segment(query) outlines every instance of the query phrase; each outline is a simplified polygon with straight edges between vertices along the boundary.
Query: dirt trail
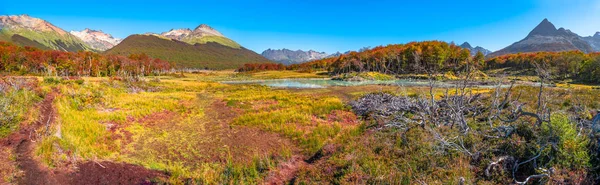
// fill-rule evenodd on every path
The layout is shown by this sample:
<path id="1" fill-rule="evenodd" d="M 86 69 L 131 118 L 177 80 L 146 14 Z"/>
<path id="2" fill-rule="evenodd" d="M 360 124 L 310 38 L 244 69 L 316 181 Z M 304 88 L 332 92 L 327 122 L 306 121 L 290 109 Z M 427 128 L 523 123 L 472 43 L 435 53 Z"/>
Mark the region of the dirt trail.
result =
<path id="1" fill-rule="evenodd" d="M 37 135 L 46 135 L 50 125 L 55 122 L 57 115 L 53 102 L 58 94 L 58 89 L 54 89 L 36 106 L 40 111 L 40 118 L 36 122 L 29 124 L 22 124 L 21 129 L 17 132 L 10 135 L 7 138 L 0 140 L 0 148 L 14 148 L 16 155 L 16 162 L 19 168 L 23 173 L 16 182 L 17 184 L 32 185 L 54 185 L 77 184 L 85 185 L 94 184 L 152 184 L 151 179 L 164 178 L 168 177 L 164 173 L 143 168 L 139 166 L 128 164 L 108 162 L 93 162 L 89 161 L 78 164 L 79 170 L 75 171 L 67 168 L 62 168 L 50 169 L 34 158 L 35 152 L 35 145 L 38 141 Z"/>
<path id="2" fill-rule="evenodd" d="M 40 108 L 40 119 L 34 123 L 25 126 L 17 133 L 8 137 L 10 141 L 9 145 L 16 146 L 16 152 L 17 156 L 16 161 L 20 169 L 24 171 L 24 175 L 18 180 L 18 184 L 40 184 L 49 185 L 60 184 L 65 181 L 66 176 L 61 173 L 55 173 L 45 167 L 40 165 L 37 161 L 33 159 L 34 151 L 34 144 L 37 133 L 45 132 L 48 126 L 54 122 L 56 118 L 56 112 L 52 104 L 57 94 L 57 89 L 55 89 L 47 95 L 38 107 Z"/>

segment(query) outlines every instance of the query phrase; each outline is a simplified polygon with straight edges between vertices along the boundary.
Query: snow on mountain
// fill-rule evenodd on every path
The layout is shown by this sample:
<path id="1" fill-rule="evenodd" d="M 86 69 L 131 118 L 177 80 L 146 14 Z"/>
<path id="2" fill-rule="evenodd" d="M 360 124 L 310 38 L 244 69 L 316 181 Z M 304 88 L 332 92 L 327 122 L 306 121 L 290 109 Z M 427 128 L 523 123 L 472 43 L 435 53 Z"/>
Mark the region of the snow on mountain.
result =
<path id="1" fill-rule="evenodd" d="M 93 49 L 101 51 L 105 51 L 113 47 L 118 44 L 122 41 L 122 39 L 116 38 L 109 34 L 105 33 L 101 31 L 93 30 L 87 28 L 81 31 L 71 31 L 70 33 L 81 39 Z"/>

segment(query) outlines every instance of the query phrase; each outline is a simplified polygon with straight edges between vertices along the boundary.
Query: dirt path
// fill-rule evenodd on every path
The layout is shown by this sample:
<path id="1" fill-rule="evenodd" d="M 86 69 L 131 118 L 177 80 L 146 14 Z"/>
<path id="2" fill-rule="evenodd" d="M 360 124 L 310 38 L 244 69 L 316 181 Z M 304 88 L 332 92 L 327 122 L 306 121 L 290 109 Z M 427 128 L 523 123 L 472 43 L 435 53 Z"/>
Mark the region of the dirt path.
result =
<path id="1" fill-rule="evenodd" d="M 58 89 L 54 89 L 36 106 L 40 111 L 40 118 L 36 122 L 29 124 L 23 124 L 18 132 L 11 134 L 7 138 L 0 140 L 0 148 L 13 148 L 16 155 L 16 164 L 23 173 L 16 181 L 17 184 L 31 185 L 59 185 L 72 184 L 76 185 L 103 184 L 152 184 L 152 179 L 162 178 L 164 179 L 168 176 L 161 172 L 146 169 L 140 166 L 130 164 L 107 162 L 84 162 L 77 165 L 79 170 L 75 171 L 67 168 L 62 168 L 50 169 L 34 158 L 35 152 L 35 145 L 39 140 L 38 135 L 48 135 L 47 131 L 50 125 L 54 123 L 57 117 L 56 110 L 52 103 L 58 94 Z"/>
<path id="2" fill-rule="evenodd" d="M 40 119 L 34 123 L 25 126 L 17 133 L 9 137 L 13 142 L 11 144 L 16 145 L 16 154 L 17 156 L 16 161 L 20 169 L 24 171 L 24 175 L 18 180 L 18 184 L 41 184 L 49 185 L 62 184 L 58 182 L 65 182 L 66 176 L 59 173 L 55 173 L 45 167 L 40 165 L 37 161 L 33 159 L 34 151 L 34 143 L 36 139 L 36 133 L 40 133 L 47 132 L 48 126 L 49 125 L 53 124 L 56 118 L 56 112 L 53 106 L 53 102 L 57 94 L 57 89 L 55 89 L 47 95 L 38 107 L 40 108 Z"/>

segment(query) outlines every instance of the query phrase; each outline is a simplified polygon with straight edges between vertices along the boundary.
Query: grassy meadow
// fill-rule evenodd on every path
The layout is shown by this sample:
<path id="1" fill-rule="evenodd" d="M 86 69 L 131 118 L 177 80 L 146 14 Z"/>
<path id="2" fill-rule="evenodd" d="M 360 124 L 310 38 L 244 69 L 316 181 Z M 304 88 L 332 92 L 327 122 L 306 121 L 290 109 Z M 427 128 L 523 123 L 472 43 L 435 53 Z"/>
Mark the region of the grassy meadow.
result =
<path id="1" fill-rule="evenodd" d="M 383 92 L 410 97 L 426 96 L 431 92 L 437 100 L 449 92 L 444 89 L 436 89 L 432 92 L 426 87 L 405 87 L 370 85 L 366 86 L 332 87 L 317 89 L 275 89 L 265 86 L 245 84 L 233 85 L 219 83 L 220 81 L 299 78 L 327 78 L 319 73 L 302 73 L 290 71 L 269 71 L 253 73 L 237 73 L 230 71 L 182 73 L 165 76 L 144 77 L 139 80 L 126 80 L 104 77 L 85 77 L 76 81 L 51 77 L 35 78 L 35 88 L 14 89 L 4 90 L 0 103 L 14 117 L 0 128 L 0 136 L 5 137 L 19 128 L 19 124 L 30 122 L 38 116 L 32 107 L 54 88 L 58 95 L 52 104 L 56 107 L 57 122 L 50 127 L 51 133 L 35 145 L 35 158 L 51 169 L 68 169 L 83 161 L 108 161 L 134 164 L 168 173 L 168 178 L 154 179 L 156 183 L 181 184 L 261 184 L 270 182 L 298 157 L 305 161 L 295 166 L 294 184 L 414 184 L 426 182 L 432 184 L 456 184 L 460 181 L 479 184 L 500 184 L 511 181 L 510 174 L 501 174 L 494 178 L 486 177 L 472 168 L 483 169 L 491 159 L 485 158 L 491 151 L 481 153 L 484 157 L 474 162 L 472 157 L 456 151 L 439 152 L 434 136 L 419 127 L 401 131 L 395 128 L 378 128 L 376 121 L 357 116 L 348 103 L 370 93 Z M 592 156 L 580 149 L 588 147 L 590 139 L 577 134 L 577 129 L 567 117 L 558 114 L 552 127 L 566 138 L 559 147 L 563 157 L 555 158 L 555 167 L 566 171 L 560 175 L 582 175 L 581 169 L 592 164 Z M 568 112 L 576 105 L 594 109 L 600 109 L 599 91 L 592 86 L 560 84 L 545 91 L 550 97 L 548 103 L 553 111 Z M 525 101 L 535 105 L 536 97 L 526 95 L 537 93 L 537 87 L 517 86 L 514 95 Z M 9 170 L 18 171 L 9 157 L 5 158 L 0 166 L 4 170 L 0 179 L 10 183 L 15 177 L 15 173 L 4 173 Z M 468 89 L 471 93 L 487 95 L 493 94 L 495 89 Z M 475 131 L 485 123 L 473 121 L 468 123 Z M 468 143 L 480 142 L 486 138 L 468 136 Z M 527 153 L 533 150 L 526 147 L 512 149 Z M 374 74 L 368 74 L 364 77 L 385 78 Z M 591 119 L 592 113 L 583 113 L 585 118 Z M 6 156 L 12 156 L 11 151 L 4 151 Z M 514 137 L 515 142 L 524 140 Z M 536 109 L 531 105 L 525 109 Z M 568 158 L 575 154 L 578 158 Z"/>

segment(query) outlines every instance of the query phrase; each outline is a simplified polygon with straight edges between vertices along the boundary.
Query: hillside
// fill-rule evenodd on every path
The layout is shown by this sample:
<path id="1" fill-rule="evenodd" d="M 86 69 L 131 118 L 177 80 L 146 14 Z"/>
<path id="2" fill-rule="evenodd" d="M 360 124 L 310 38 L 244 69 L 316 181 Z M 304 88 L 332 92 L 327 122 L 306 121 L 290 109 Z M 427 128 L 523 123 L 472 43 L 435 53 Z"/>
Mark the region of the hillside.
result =
<path id="1" fill-rule="evenodd" d="M 178 68 L 199 68 L 222 69 L 234 69 L 241 66 L 246 63 L 260 63 L 269 62 L 269 60 L 248 49 L 241 47 L 237 49 L 213 42 L 209 42 L 205 44 L 196 44 L 192 45 L 185 42 L 179 41 L 172 39 L 171 40 L 152 35 L 132 35 L 123 40 L 122 42 L 111 49 L 107 50 L 106 53 L 111 54 L 128 55 L 138 53 L 145 53 L 154 58 L 158 58 L 172 62 Z"/>
<path id="2" fill-rule="evenodd" d="M 58 27 L 44 20 L 26 15 L 21 15 L 17 16 L 0 16 L 0 41 L 5 41 L 14 43 L 21 46 L 32 46 L 44 49 L 51 49 L 65 51 L 86 51 L 91 50 L 82 40 Z"/>

